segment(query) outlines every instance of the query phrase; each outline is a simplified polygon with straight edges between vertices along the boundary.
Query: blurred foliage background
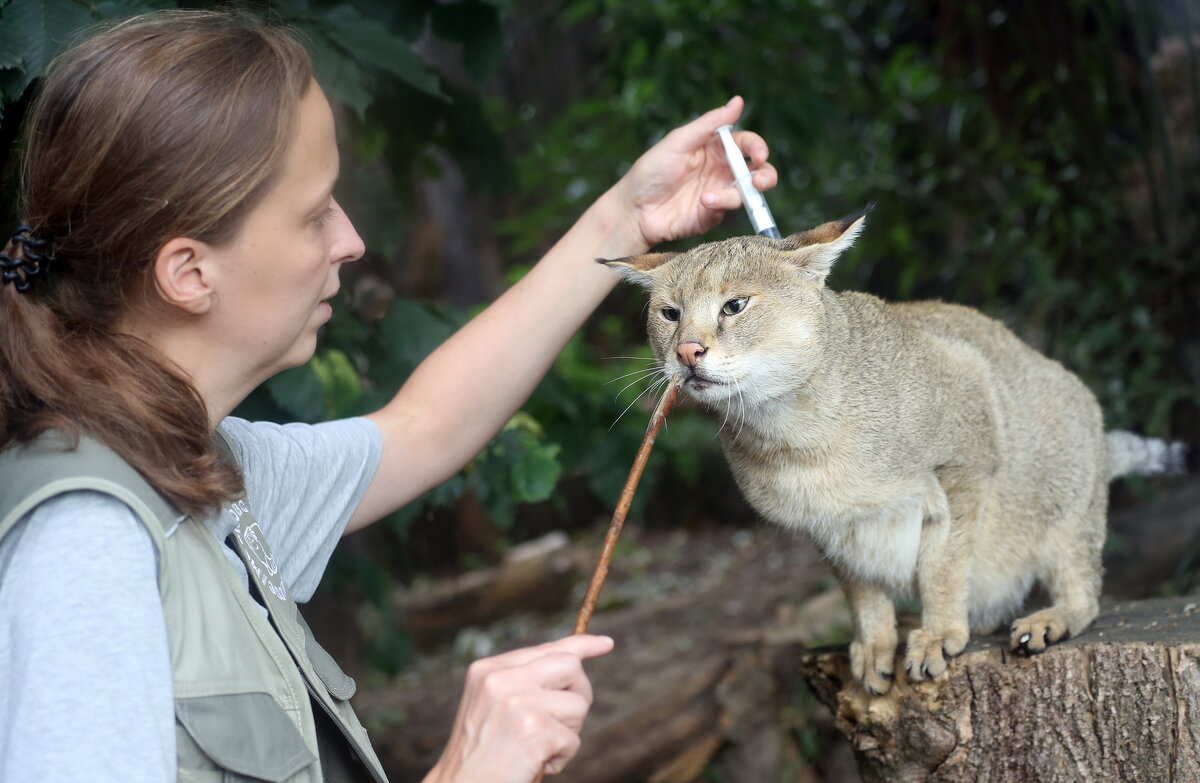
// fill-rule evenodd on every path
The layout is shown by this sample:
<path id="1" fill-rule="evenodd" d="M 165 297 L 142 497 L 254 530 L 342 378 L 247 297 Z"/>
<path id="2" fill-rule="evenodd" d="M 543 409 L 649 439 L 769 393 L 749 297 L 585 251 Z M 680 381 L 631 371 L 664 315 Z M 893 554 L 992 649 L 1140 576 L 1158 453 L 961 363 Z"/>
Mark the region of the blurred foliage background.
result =
<path id="1" fill-rule="evenodd" d="M 768 199 L 785 234 L 878 203 L 861 243 L 837 266 L 830 284 L 896 299 L 936 297 L 981 307 L 1081 375 L 1101 400 L 1110 425 L 1200 441 L 1200 267 L 1197 263 L 1200 88 L 1200 7 L 1192 0 L 1079 0 L 943 3 L 932 0 L 504 0 L 273 0 L 240 6 L 302 31 L 339 115 L 343 163 L 339 197 L 367 242 L 368 257 L 346 269 L 342 300 L 312 362 L 270 380 L 238 412 L 249 417 L 312 421 L 364 412 L 380 404 L 437 343 L 524 271 L 649 144 L 692 116 L 741 93 L 749 103 L 741 125 L 766 136 L 782 181 Z M 609 514 L 647 420 L 624 376 L 645 356 L 641 293 L 619 288 L 570 345 L 524 410 L 462 474 L 341 549 L 323 589 L 346 600 L 357 597 L 389 621 L 389 591 L 420 573 L 490 562 L 508 545 L 551 528 L 577 529 Z M 55 53 L 88 25 L 156 8 L 217 6 L 161 0 L 0 0 L 0 147 L 6 224 L 16 226 L 15 180 L 20 126 L 35 81 Z M 653 455 L 633 514 L 665 524 L 697 524 L 746 517 L 712 439 L 716 425 L 696 410 L 681 410 Z M 408 659 L 406 639 L 393 622 L 375 622 L 369 650 L 375 667 L 393 672 Z M 705 240 L 750 231 L 738 212 Z"/>

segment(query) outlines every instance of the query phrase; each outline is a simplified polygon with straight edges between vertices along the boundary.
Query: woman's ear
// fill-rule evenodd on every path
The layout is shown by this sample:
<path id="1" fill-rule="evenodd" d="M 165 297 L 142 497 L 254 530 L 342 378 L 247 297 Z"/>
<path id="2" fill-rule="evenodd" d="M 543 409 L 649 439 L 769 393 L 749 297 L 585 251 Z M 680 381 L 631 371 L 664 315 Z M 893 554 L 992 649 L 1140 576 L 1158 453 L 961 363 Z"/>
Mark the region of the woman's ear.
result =
<path id="1" fill-rule="evenodd" d="M 211 310 L 216 296 L 212 278 L 211 266 L 208 262 L 208 246 L 204 243 L 188 238 L 176 238 L 169 241 L 160 248 L 156 256 L 154 266 L 154 281 L 156 290 L 166 303 L 192 314 L 200 315 Z"/>

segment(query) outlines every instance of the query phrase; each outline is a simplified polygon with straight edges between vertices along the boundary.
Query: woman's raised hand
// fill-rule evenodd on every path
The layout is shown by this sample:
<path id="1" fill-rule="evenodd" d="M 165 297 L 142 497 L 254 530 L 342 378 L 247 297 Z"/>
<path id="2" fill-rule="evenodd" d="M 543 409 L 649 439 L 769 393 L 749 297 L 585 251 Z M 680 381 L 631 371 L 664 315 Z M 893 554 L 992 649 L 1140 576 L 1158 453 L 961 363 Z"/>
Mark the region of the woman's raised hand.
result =
<path id="1" fill-rule="evenodd" d="M 671 132 L 640 157 L 616 187 L 619 201 L 635 221 L 647 247 L 704 232 L 718 223 L 725 211 L 738 208 L 742 204 L 715 130 L 720 126 L 734 124 L 742 113 L 744 101 L 735 96 L 726 105 L 708 112 Z M 750 161 L 748 166 L 754 173 L 753 184 L 761 192 L 777 185 L 777 172 L 767 160 L 769 151 L 764 139 L 753 132 L 739 131 L 734 134 L 735 142 Z"/>
<path id="2" fill-rule="evenodd" d="M 605 636 L 577 635 L 534 647 L 520 649 L 474 662 L 468 670 L 465 689 L 448 744 L 434 770 L 427 776 L 426 783 L 530 783 L 544 770 L 552 774 L 561 771 L 579 749 L 579 734 L 592 700 L 592 690 L 581 661 L 608 653 L 613 647 L 613 641 Z"/>

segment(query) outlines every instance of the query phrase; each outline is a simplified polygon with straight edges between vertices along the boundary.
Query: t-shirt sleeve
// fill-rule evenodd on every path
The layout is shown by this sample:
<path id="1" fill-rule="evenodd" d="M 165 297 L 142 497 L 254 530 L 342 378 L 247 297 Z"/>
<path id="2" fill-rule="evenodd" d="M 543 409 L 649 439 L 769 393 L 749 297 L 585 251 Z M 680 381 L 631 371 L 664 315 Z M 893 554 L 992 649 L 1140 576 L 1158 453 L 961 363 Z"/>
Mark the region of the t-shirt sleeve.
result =
<path id="1" fill-rule="evenodd" d="M 374 476 L 381 458 L 382 436 L 373 422 L 363 418 L 345 419 L 313 425 L 296 423 L 283 425 L 266 422 L 250 422 L 230 416 L 220 426 L 239 452 L 250 510 L 261 525 L 295 601 L 302 603 L 311 599 L 336 544 Z"/>
<path id="2" fill-rule="evenodd" d="M 175 719 L 168 642 L 158 583 L 158 568 L 154 545 L 143 525 L 124 504 L 99 492 L 69 492 L 43 503 L 15 527 L 0 545 L 0 746 L 0 780 L 53 782 L 78 781 L 164 782 L 176 779 Z"/>

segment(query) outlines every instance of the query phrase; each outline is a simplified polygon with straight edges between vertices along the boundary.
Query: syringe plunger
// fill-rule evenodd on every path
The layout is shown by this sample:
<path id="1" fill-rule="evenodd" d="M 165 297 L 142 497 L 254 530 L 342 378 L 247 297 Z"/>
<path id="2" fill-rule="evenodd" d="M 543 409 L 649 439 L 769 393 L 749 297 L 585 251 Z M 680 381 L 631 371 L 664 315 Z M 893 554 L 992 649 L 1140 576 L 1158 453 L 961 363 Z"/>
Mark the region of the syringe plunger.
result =
<path id="1" fill-rule="evenodd" d="M 741 151 L 732 138 L 732 126 L 726 125 L 718 128 L 716 132 L 722 143 L 727 161 L 735 179 L 735 184 L 739 191 L 745 208 L 756 233 L 763 236 L 777 238 L 781 236 L 771 213 L 762 194 L 752 185 L 752 175 L 747 166 Z"/>

